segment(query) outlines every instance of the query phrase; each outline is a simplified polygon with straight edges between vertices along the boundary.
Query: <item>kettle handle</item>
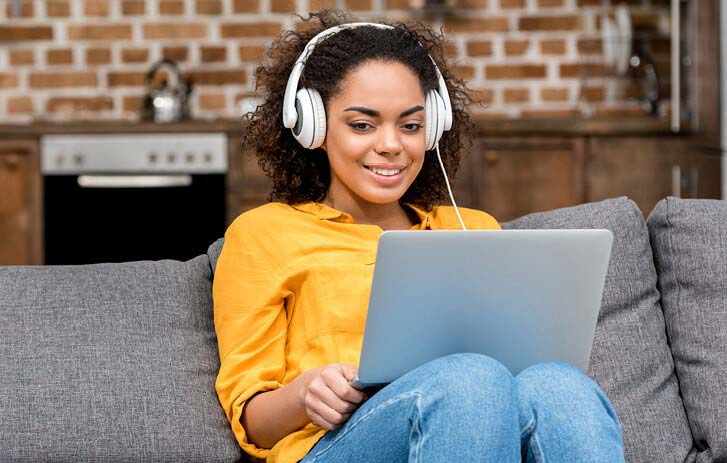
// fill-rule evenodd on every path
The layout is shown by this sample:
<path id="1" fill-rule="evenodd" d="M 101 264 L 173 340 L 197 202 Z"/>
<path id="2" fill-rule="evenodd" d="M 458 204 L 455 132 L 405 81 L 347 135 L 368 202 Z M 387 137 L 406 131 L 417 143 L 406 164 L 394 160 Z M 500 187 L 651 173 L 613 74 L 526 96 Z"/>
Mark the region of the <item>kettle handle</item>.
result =
<path id="1" fill-rule="evenodd" d="M 148 86 L 151 82 L 155 74 L 161 67 L 166 66 L 171 67 L 174 77 L 174 83 L 172 87 L 176 87 L 181 81 L 181 73 L 179 68 L 175 62 L 169 59 L 163 59 L 153 64 L 147 73 L 146 78 L 146 82 Z"/>

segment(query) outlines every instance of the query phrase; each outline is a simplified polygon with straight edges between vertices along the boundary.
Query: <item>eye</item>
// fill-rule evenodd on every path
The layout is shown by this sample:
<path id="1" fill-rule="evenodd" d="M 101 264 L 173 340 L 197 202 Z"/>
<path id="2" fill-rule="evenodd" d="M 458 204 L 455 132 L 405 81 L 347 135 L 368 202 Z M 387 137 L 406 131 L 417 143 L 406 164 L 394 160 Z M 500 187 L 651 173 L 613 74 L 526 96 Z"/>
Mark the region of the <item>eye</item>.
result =
<path id="1" fill-rule="evenodd" d="M 405 124 L 404 126 L 406 129 L 407 130 L 411 132 L 415 132 L 422 128 L 423 127 L 421 124 L 415 123 L 411 123 L 409 124 Z"/>
<path id="2" fill-rule="evenodd" d="M 349 124 L 349 125 L 356 130 L 360 131 L 364 131 L 368 128 L 372 126 L 371 125 L 365 122 L 356 122 Z"/>

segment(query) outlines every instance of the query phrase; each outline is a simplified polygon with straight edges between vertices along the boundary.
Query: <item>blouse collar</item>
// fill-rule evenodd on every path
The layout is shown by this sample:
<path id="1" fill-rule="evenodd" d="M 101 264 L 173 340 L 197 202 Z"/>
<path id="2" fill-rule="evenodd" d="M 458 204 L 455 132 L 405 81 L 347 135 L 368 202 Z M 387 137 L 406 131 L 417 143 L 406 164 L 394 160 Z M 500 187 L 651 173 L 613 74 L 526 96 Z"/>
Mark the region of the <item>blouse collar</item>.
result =
<path id="1" fill-rule="evenodd" d="M 292 207 L 301 211 L 312 214 L 323 220 L 334 220 L 353 223 L 353 219 L 349 214 L 331 207 L 325 204 L 318 202 L 311 201 L 292 205 Z M 430 228 L 433 221 L 432 216 L 434 212 L 427 212 L 418 206 L 404 201 L 402 205 L 407 206 L 415 212 L 421 223 L 420 227 L 423 229 Z"/>

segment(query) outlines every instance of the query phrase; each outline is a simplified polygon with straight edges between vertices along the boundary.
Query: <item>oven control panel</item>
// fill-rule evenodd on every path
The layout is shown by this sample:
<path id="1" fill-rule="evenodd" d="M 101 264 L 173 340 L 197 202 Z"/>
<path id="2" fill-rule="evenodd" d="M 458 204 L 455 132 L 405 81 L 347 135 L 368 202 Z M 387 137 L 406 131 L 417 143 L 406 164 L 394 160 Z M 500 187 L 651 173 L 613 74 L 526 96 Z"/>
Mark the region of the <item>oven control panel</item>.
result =
<path id="1" fill-rule="evenodd" d="M 225 133 L 156 133 L 152 134 L 108 134 L 48 135 L 41 137 L 41 171 L 43 175 L 68 175 L 90 173 L 223 173 L 227 172 L 227 137 Z"/>

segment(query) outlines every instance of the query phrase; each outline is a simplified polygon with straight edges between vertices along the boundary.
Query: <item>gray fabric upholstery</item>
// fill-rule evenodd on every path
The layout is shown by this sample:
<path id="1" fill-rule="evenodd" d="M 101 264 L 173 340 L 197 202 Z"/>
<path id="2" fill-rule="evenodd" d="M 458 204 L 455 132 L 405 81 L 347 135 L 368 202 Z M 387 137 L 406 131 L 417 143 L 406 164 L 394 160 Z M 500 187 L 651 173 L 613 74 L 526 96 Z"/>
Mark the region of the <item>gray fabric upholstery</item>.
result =
<path id="1" fill-rule="evenodd" d="M 209 246 L 207 251 L 207 255 L 209 259 L 213 275 L 216 268 L 216 264 L 221 252 L 224 241 L 223 237 L 217 239 L 214 243 Z"/>
<path id="2" fill-rule="evenodd" d="M 695 461 L 691 435 L 680 396 L 672 359 L 667 342 L 648 233 L 643 216 L 634 202 L 624 196 L 603 201 L 528 215 L 502 224 L 503 229 L 606 228 L 614 232 L 614 240 L 592 352 L 588 374 L 600 385 L 616 410 L 622 425 L 626 458 L 629 463 L 657 463 Z"/>
<path id="3" fill-rule="evenodd" d="M 724 399 L 727 394 L 727 201 L 692 199 L 669 197 L 659 202 L 647 219 L 657 269 L 667 331 L 688 419 L 696 445 L 717 462 L 727 462 L 727 404 Z"/>
<path id="4" fill-rule="evenodd" d="M 184 461 L 228 462 L 241 461 L 242 453 L 233 436 L 213 388 L 219 364 L 212 314 L 210 262 L 205 254 L 185 262 L 168 260 L 69 266 L 36 266 L 0 267 L 0 461 L 64 462 L 133 461 L 159 462 Z"/>

